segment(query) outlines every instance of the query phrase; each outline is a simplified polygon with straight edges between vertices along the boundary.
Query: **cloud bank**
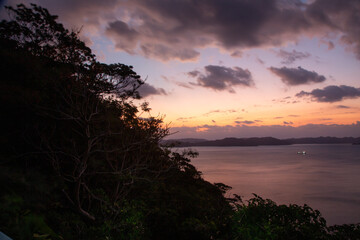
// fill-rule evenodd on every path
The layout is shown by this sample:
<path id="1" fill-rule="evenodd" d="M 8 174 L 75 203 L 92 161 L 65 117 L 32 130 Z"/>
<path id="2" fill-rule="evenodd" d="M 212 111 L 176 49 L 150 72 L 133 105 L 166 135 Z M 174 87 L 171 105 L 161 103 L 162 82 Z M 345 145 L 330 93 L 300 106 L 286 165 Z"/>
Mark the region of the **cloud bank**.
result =
<path id="1" fill-rule="evenodd" d="M 227 137 L 247 138 L 248 137 L 263 137 L 270 136 L 282 139 L 287 138 L 316 137 L 322 136 L 343 137 L 360 137 L 360 120 L 355 123 L 353 124 L 334 124 L 330 125 L 320 124 L 309 124 L 296 127 L 290 126 L 288 122 L 283 125 L 257 126 L 238 125 L 234 126 L 225 126 L 205 125 L 193 127 L 175 127 L 170 129 L 171 132 L 177 134 L 170 135 L 172 139 L 187 138 L 202 138 L 211 140 L 220 139 Z M 197 131 L 197 129 L 201 129 L 201 131 Z"/>
<path id="2" fill-rule="evenodd" d="M 96 30 L 103 36 L 103 33 L 113 41 L 117 49 L 133 54 L 137 54 L 165 61 L 176 59 L 182 61 L 193 61 L 199 59 L 199 49 L 216 46 L 231 53 L 241 53 L 242 49 L 280 46 L 291 42 L 295 42 L 304 36 L 312 37 L 316 36 L 324 39 L 329 45 L 333 44 L 330 38 L 336 39 L 340 38 L 341 42 L 360 59 L 360 22 L 358 14 L 360 10 L 360 4 L 358 0 L 314 0 L 306 4 L 301 1 L 259 0 L 186 0 L 133 0 L 129 1 L 115 0 L 94 1 L 96 0 L 58 1 L 37 0 L 36 3 L 48 8 L 52 12 L 61 16 L 60 20 L 64 22 L 69 26 L 78 28 L 82 26 Z M 292 54 L 285 62 L 293 62 L 292 56 L 298 59 L 304 56 L 292 51 Z M 20 3 L 20 0 L 14 0 L 12 4 Z"/>

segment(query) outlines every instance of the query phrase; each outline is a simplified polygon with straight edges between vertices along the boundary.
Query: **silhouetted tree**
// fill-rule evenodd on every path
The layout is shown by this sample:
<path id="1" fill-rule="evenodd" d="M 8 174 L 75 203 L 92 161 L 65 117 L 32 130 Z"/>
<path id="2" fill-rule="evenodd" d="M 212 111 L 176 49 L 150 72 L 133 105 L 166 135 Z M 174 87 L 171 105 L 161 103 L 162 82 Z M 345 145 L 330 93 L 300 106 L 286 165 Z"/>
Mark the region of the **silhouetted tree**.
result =
<path id="1" fill-rule="evenodd" d="M 27 103 L 42 122 L 30 123 L 31 135 L 26 135 L 26 140 L 50 161 L 53 168 L 65 181 L 73 184 L 72 189 L 63 191 L 70 202 L 74 204 L 83 215 L 93 220 L 96 218 L 86 210 L 95 200 L 110 206 L 120 199 L 130 189 L 130 185 L 136 180 L 148 178 L 144 172 L 157 175 L 169 166 L 159 159 L 163 154 L 159 148 L 157 156 L 154 151 L 158 146 L 158 141 L 167 134 L 167 130 L 161 127 L 161 119 L 150 118 L 142 119 L 137 117 L 138 108 L 125 100 L 129 98 L 140 98 L 137 89 L 144 83 L 131 67 L 121 64 L 104 64 L 97 62 L 95 57 L 83 42 L 79 40 L 77 32 L 69 32 L 60 24 L 56 22 L 56 16 L 51 16 L 46 9 L 33 4 L 30 9 L 21 4 L 18 8 L 6 7 L 14 21 L 2 21 L 0 25 L 0 40 L 11 52 L 7 52 L 9 58 L 20 58 L 25 55 L 37 64 L 37 73 L 31 73 L 31 78 L 36 78 L 40 85 L 46 86 L 46 92 Z M 103 175 L 108 189 L 104 196 L 95 193 L 96 186 L 100 184 L 91 180 Z M 23 79 L 14 79 L 19 84 L 30 76 L 21 76 Z M 13 69 L 18 72 L 24 69 Z M 113 206 L 109 209 L 116 211 Z"/>
<path id="2" fill-rule="evenodd" d="M 192 239 L 195 235 L 200 239 L 208 239 L 227 234 L 226 229 L 231 209 L 221 189 L 203 180 L 200 173 L 190 163 L 190 158 L 197 155 L 193 152 L 178 153 L 160 145 L 161 139 L 169 133 L 159 117 L 140 118 L 141 113 L 149 111 L 147 104 L 137 107 L 132 103 L 132 99 L 140 98 L 137 89 L 144 83 L 130 66 L 122 64 L 106 64 L 98 62 L 92 52 L 78 37 L 79 32 L 67 31 L 45 8 L 32 4 L 30 8 L 21 4 L 16 8 L 8 7 L 10 21 L 1 21 L 0 26 L 0 60 L 1 82 L 0 109 L 4 114 L 0 140 L 1 155 L 0 160 L 0 187 L 5 190 L 0 193 L 1 201 L 6 203 L 0 207 L 0 229 L 13 234 L 15 239 L 29 239 L 35 234 L 47 234 L 55 239 L 87 239 L 107 238 L 112 239 Z"/>

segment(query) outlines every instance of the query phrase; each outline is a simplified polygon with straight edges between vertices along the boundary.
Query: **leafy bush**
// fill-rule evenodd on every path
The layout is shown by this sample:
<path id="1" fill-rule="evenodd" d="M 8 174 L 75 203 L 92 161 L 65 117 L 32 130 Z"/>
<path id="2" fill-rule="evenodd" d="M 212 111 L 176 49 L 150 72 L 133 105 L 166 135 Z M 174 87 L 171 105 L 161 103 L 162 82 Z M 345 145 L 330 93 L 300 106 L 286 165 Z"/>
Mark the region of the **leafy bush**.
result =
<path id="1" fill-rule="evenodd" d="M 325 239 L 326 233 L 326 222 L 324 218 L 322 218 L 320 212 L 311 208 L 307 205 L 301 206 L 290 204 L 289 206 L 283 205 L 278 205 L 270 199 L 264 199 L 256 195 L 245 203 L 241 201 L 236 205 L 237 209 L 234 215 L 234 233 L 237 233 L 234 239 L 318 239 Z"/>
<path id="2" fill-rule="evenodd" d="M 325 220 L 318 210 L 314 210 L 307 205 L 300 206 L 295 204 L 285 205 L 278 205 L 270 199 L 264 199 L 254 193 L 254 197 L 244 203 L 240 197 L 236 195 L 232 200 L 235 208 L 232 225 L 232 239 L 280 239 L 288 240 L 295 239 L 343 239 L 360 239 L 360 224 L 343 225 L 339 226 L 337 225 L 328 227 Z"/>

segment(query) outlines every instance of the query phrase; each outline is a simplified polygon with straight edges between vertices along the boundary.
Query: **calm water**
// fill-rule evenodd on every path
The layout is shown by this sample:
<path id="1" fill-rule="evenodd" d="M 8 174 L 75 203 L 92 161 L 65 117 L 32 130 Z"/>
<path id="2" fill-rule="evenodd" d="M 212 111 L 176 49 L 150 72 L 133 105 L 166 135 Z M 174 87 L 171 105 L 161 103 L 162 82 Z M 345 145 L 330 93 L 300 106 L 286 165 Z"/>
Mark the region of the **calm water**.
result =
<path id="1" fill-rule="evenodd" d="M 194 147 L 200 154 L 198 158 L 191 160 L 197 169 L 202 172 L 205 179 L 211 182 L 222 182 L 233 187 L 232 192 L 240 195 L 245 199 L 249 199 L 254 192 L 264 198 L 269 198 L 279 204 L 295 203 L 300 205 L 307 204 L 313 208 L 320 210 L 329 225 L 360 222 L 360 146 L 347 144 L 315 145 L 269 146 L 249 147 Z M 300 155 L 296 152 L 305 150 L 307 155 Z"/>

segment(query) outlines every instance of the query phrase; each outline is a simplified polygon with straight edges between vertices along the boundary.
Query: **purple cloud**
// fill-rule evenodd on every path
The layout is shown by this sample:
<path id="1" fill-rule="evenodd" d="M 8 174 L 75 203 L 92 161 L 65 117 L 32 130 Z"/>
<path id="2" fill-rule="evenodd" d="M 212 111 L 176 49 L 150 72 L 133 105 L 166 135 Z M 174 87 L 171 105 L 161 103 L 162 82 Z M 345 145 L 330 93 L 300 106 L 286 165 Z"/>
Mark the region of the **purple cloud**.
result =
<path id="1" fill-rule="evenodd" d="M 138 90 L 139 93 L 141 97 L 146 97 L 152 95 L 167 95 L 166 91 L 162 88 L 156 88 L 153 86 L 147 83 L 144 83 Z"/>
<path id="2" fill-rule="evenodd" d="M 236 124 L 241 124 L 250 125 L 255 123 L 256 122 L 258 121 L 250 121 L 246 120 L 244 121 L 235 121 Z"/>
<path id="3" fill-rule="evenodd" d="M 205 66 L 205 74 L 198 71 L 192 71 L 187 74 L 192 77 L 197 78 L 197 83 L 191 83 L 194 85 L 200 86 L 211 89 L 219 91 L 226 90 L 232 93 L 235 93 L 233 87 L 238 86 L 242 86 L 249 87 L 254 85 L 251 73 L 249 70 L 237 67 L 231 68 L 220 66 L 213 65 Z"/>
<path id="4" fill-rule="evenodd" d="M 110 22 L 108 27 L 106 30 L 106 34 L 111 38 L 115 39 L 115 47 L 121 49 L 122 49 L 131 54 L 134 54 L 134 48 L 136 48 L 137 41 L 140 35 L 137 31 L 129 27 L 125 22 L 118 20 L 117 21 L 111 22 Z"/>
<path id="5" fill-rule="evenodd" d="M 284 67 L 280 68 L 270 67 L 269 70 L 273 73 L 280 77 L 281 79 L 286 85 L 291 86 L 306 84 L 315 83 L 319 83 L 325 81 L 326 79 L 325 77 L 313 71 L 309 71 L 300 67 L 296 68 L 290 68 Z"/>
<path id="6" fill-rule="evenodd" d="M 345 1 L 339 0 L 316 0 L 306 8 L 306 13 L 308 17 L 312 21 L 314 25 L 319 25 L 325 26 L 331 30 L 341 33 L 341 39 L 342 43 L 346 45 L 349 49 L 355 53 L 356 57 L 360 60 L 360 39 L 359 35 L 360 29 L 359 18 L 358 14 L 360 10 L 360 4 L 358 0 L 349 0 Z M 333 48 L 333 43 L 329 40 L 329 49 Z"/>
<path id="7" fill-rule="evenodd" d="M 343 85 L 337 86 L 331 85 L 333 86 L 328 86 L 322 89 L 315 89 L 310 92 L 308 92 L 302 91 L 295 95 L 298 97 L 310 97 L 313 101 L 322 102 L 338 102 L 344 100 L 342 99 L 356 98 L 360 97 L 360 88 L 357 88 L 349 86 Z"/>
<path id="8" fill-rule="evenodd" d="M 309 53 L 305 53 L 294 50 L 291 52 L 286 51 L 282 49 L 275 54 L 283 59 L 281 62 L 283 64 L 291 64 L 298 60 L 299 60 L 303 59 L 308 58 L 311 56 Z"/>
<path id="9" fill-rule="evenodd" d="M 343 109 L 349 109 L 350 107 L 343 105 L 339 105 L 337 106 L 336 107 L 336 108 Z"/>
<path id="10" fill-rule="evenodd" d="M 360 58 L 360 26 L 358 18 L 359 0 L 316 0 L 306 4 L 299 1 L 255 0 L 219 0 L 172 0 L 134 0 L 128 1 L 106 0 L 101 1 L 89 0 L 80 0 L 74 1 L 68 0 L 58 1 L 38 0 L 37 3 L 49 9 L 52 13 L 60 15 L 60 19 L 70 28 L 83 26 L 91 32 L 105 33 L 114 43 L 117 49 L 133 54 L 137 54 L 166 61 L 176 59 L 182 61 L 195 61 L 199 56 L 197 49 L 212 46 L 219 46 L 231 53 L 247 48 L 270 46 L 280 46 L 284 43 L 298 41 L 300 36 L 316 36 L 329 38 L 329 33 L 340 34 L 340 40 Z M 10 4 L 16 4 L 25 1 L 13 0 Z"/>

